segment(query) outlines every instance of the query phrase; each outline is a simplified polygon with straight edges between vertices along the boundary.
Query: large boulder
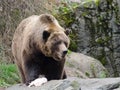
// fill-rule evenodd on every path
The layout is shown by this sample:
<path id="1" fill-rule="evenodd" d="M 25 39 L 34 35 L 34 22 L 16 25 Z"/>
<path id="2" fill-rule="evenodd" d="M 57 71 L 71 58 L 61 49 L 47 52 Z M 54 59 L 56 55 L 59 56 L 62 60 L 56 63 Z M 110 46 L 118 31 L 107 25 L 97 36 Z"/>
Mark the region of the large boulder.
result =
<path id="1" fill-rule="evenodd" d="M 71 52 L 69 53 L 68 53 L 66 62 L 65 66 L 66 72 L 68 76 L 84 78 L 104 78 L 108 76 L 108 73 L 105 67 L 96 59 L 80 53 Z"/>

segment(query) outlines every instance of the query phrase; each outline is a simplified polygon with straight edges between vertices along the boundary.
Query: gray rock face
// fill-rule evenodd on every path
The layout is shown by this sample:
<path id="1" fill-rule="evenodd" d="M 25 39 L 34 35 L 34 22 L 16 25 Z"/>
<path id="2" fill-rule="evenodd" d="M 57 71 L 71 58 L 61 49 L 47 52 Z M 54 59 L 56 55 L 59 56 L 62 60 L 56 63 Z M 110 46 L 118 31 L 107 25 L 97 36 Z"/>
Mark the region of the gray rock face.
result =
<path id="1" fill-rule="evenodd" d="M 17 84 L 19 85 L 15 85 L 6 89 L 7 90 L 120 90 L 120 78 L 114 78 L 98 79 L 83 79 L 73 77 L 63 80 L 56 80 L 50 81 L 46 83 L 40 87 L 26 87 L 28 86 Z"/>
<path id="2" fill-rule="evenodd" d="M 78 39 L 77 40 L 77 44 L 78 46 L 77 51 L 84 54 L 89 55 L 101 61 L 108 69 L 111 74 L 111 76 L 119 76 L 120 74 L 120 68 L 119 70 L 120 64 L 120 0 L 96 0 L 99 2 L 88 2 L 80 5 L 75 11 L 75 20 L 73 23 L 70 27 L 72 30 L 76 31 Z M 84 0 L 83 2 L 85 2 Z"/>

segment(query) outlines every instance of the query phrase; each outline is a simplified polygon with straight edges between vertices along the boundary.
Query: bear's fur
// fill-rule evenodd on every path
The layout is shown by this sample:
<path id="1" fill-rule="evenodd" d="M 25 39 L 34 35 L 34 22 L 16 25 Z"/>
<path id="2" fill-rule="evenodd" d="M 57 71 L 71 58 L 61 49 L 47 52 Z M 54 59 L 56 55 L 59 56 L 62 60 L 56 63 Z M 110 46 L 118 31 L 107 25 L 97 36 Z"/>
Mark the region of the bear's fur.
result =
<path id="1" fill-rule="evenodd" d="M 15 32 L 12 43 L 12 52 L 15 59 L 16 60 L 14 60 L 17 65 L 21 75 L 22 81 L 22 82 L 27 84 L 39 77 L 42 76 L 46 77 L 48 81 L 49 80 L 58 79 L 62 79 L 66 78 L 66 75 L 64 69 L 65 57 L 69 46 L 69 42 L 70 42 L 68 37 L 65 33 L 65 32 L 64 28 L 61 27 L 58 22 L 52 15 L 48 14 L 42 14 L 38 16 L 36 15 L 31 16 L 25 19 L 20 23 Z"/>

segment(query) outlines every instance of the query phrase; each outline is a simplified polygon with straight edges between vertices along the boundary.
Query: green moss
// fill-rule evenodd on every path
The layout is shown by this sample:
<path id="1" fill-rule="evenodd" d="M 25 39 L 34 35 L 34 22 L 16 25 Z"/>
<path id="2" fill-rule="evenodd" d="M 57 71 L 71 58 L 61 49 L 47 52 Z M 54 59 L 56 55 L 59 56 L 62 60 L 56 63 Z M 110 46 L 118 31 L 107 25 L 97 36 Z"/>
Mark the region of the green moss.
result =
<path id="1" fill-rule="evenodd" d="M 99 5 L 100 1 L 101 0 L 94 0 L 97 7 Z"/>
<path id="2" fill-rule="evenodd" d="M 100 60 L 103 65 L 106 65 L 107 63 L 106 58 L 102 56 L 101 55 Z"/>
<path id="3" fill-rule="evenodd" d="M 77 81 L 73 81 L 71 84 L 71 86 L 75 89 L 73 90 L 77 90 L 80 86 L 78 82 Z"/>
<path id="4" fill-rule="evenodd" d="M 100 37 L 96 39 L 96 43 L 100 44 L 104 44 L 110 41 L 111 39 L 111 37 L 109 36 L 105 36 L 107 37 L 102 38 L 104 37 Z"/>
<path id="5" fill-rule="evenodd" d="M 106 78 L 108 76 L 106 71 L 101 71 L 99 75 L 99 78 Z"/>
<path id="6" fill-rule="evenodd" d="M 19 9 L 15 8 L 17 9 L 13 9 L 10 14 L 11 14 L 12 17 L 16 19 L 20 18 L 20 13 Z"/>
<path id="7" fill-rule="evenodd" d="M 83 11 L 82 16 L 84 16 L 88 15 L 88 12 L 84 12 Z"/>
<path id="8" fill-rule="evenodd" d="M 66 65 L 69 67 L 73 67 L 74 68 L 75 67 L 72 63 L 66 62 Z"/>
<path id="9" fill-rule="evenodd" d="M 70 50 L 69 49 L 67 54 L 71 54 L 73 52 Z"/>
<path id="10" fill-rule="evenodd" d="M 90 68 L 94 76 L 95 78 L 96 76 L 95 71 L 95 67 L 93 63 L 92 65 L 91 63 Z"/>
<path id="11" fill-rule="evenodd" d="M 88 77 L 90 77 L 90 74 L 87 72 L 85 72 L 85 75 Z"/>
<path id="12" fill-rule="evenodd" d="M 69 49 L 73 51 L 76 51 L 78 47 L 77 42 L 73 41 L 75 40 L 69 40 L 71 41 Z"/>
<path id="13" fill-rule="evenodd" d="M 104 48 L 103 47 L 100 51 L 101 55 L 97 55 L 96 59 L 97 57 L 98 61 L 99 59 L 100 61 L 103 65 L 106 65 L 107 64 L 106 55 Z"/>
<path id="14" fill-rule="evenodd" d="M 100 44 L 104 43 L 103 39 L 100 37 L 96 39 L 96 43 Z"/>

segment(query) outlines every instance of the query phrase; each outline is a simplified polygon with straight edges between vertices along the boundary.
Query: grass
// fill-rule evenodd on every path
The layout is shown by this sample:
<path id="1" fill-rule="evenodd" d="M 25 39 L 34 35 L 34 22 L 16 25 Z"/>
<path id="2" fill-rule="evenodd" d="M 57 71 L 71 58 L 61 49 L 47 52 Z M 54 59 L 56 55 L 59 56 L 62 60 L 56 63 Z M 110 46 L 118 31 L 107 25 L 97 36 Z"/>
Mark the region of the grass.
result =
<path id="1" fill-rule="evenodd" d="M 0 87 L 7 87 L 20 82 L 20 78 L 19 77 L 17 68 L 15 64 L 11 64 L 1 63 L 0 61 Z"/>

